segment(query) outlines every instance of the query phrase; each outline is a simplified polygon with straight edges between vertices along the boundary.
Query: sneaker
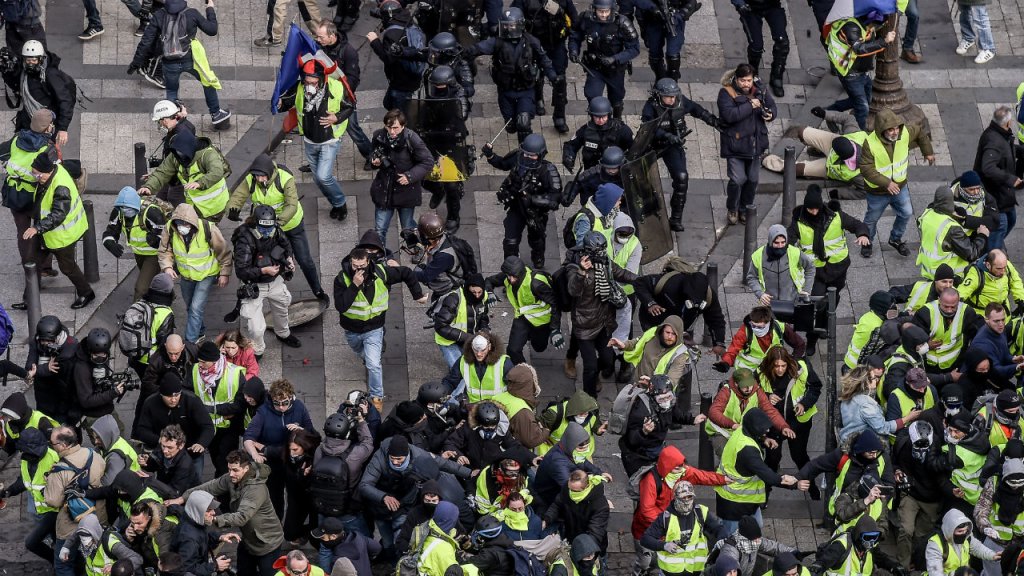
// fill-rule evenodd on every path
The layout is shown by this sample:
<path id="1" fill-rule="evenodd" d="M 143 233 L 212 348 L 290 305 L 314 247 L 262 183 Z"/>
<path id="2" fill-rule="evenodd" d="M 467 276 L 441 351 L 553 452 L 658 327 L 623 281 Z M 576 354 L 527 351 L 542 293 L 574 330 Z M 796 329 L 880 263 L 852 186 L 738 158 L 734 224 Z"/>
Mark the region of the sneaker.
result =
<path id="1" fill-rule="evenodd" d="M 906 243 L 901 240 L 889 240 L 888 244 L 896 250 L 900 255 L 904 257 L 909 256 L 910 250 L 906 244 Z"/>
<path id="2" fill-rule="evenodd" d="M 871 258 L 873 251 L 872 245 L 867 245 L 861 247 L 860 253 L 863 258 Z"/>
<path id="3" fill-rule="evenodd" d="M 276 40 L 271 37 L 264 37 L 254 40 L 253 44 L 258 47 L 262 47 L 266 48 L 273 47 L 278 47 L 282 45 L 282 40 Z"/>
<path id="4" fill-rule="evenodd" d="M 341 206 L 332 208 L 329 214 L 330 218 L 338 220 L 343 220 L 347 218 L 348 212 L 347 204 Z"/>
<path id="5" fill-rule="evenodd" d="M 967 54 L 970 49 L 975 46 L 975 41 L 971 41 L 961 40 L 955 50 L 957 54 L 962 56 Z"/>
<path id="6" fill-rule="evenodd" d="M 150 67 L 146 67 L 139 70 L 139 74 L 147 81 L 161 89 L 165 89 L 165 85 L 162 77 L 155 74 L 155 73 Z"/>
<path id="7" fill-rule="evenodd" d="M 77 36 L 80 40 L 87 41 L 92 39 L 98 36 L 103 34 L 105 30 L 102 27 L 98 28 L 89 26 L 83 32 Z"/>
<path id="8" fill-rule="evenodd" d="M 219 124 L 229 119 L 232 115 L 230 111 L 221 109 L 216 113 L 212 115 L 212 122 L 214 125 Z"/>
<path id="9" fill-rule="evenodd" d="M 733 225 L 737 224 L 738 220 L 738 213 L 734 211 L 729 211 L 727 216 L 728 224 Z"/>
<path id="10" fill-rule="evenodd" d="M 378 413 L 383 414 L 383 399 L 379 397 L 372 397 L 371 402 L 378 412 Z"/>
<path id="11" fill-rule="evenodd" d="M 277 339 L 285 345 L 292 348 L 301 348 L 301 342 L 292 334 L 288 334 L 290 335 L 284 338 L 276 336 Z"/>
<path id="12" fill-rule="evenodd" d="M 993 59 L 995 55 L 994 51 L 990 50 L 986 50 L 982 49 L 978 53 L 974 60 L 975 64 L 983 64 L 988 62 Z"/>

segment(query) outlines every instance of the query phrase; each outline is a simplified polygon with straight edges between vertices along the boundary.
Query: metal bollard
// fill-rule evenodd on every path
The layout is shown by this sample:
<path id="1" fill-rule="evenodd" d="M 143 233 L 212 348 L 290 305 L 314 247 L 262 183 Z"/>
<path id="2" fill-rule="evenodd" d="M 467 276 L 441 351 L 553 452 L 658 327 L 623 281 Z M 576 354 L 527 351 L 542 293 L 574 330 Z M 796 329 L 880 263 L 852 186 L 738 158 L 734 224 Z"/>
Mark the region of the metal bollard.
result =
<path id="1" fill-rule="evenodd" d="M 146 157 L 146 145 L 142 142 L 136 142 L 134 145 L 134 166 L 135 182 L 137 187 L 141 186 L 143 181 L 142 178 L 147 174 L 148 164 Z"/>
<path id="2" fill-rule="evenodd" d="M 706 274 L 708 285 L 712 291 L 717 293 L 718 283 L 718 267 L 717 263 L 711 262 L 707 264 L 706 270 Z M 706 320 L 704 323 L 704 330 L 702 344 L 705 346 L 711 346 L 714 344 L 710 328 Z"/>
<path id="3" fill-rule="evenodd" d="M 742 263 L 742 274 L 741 281 L 746 274 L 751 262 L 752 255 L 757 245 L 757 210 L 756 205 L 751 204 L 746 207 L 746 222 L 744 238 L 744 259 Z"/>
<path id="4" fill-rule="evenodd" d="M 836 369 L 837 359 L 836 324 L 837 288 L 829 287 L 827 293 L 828 310 L 827 311 L 829 340 L 828 345 L 828 364 L 827 373 L 828 381 L 826 398 L 827 402 L 827 423 L 826 452 L 835 449 L 838 445 L 835 430 L 837 403 L 837 374 Z"/>
<path id="5" fill-rule="evenodd" d="M 795 187 L 795 148 L 792 146 L 786 146 L 784 154 L 783 187 L 782 220 L 782 225 L 788 228 L 792 221 L 792 216 L 796 201 L 795 196 L 796 192 Z"/>
<path id="6" fill-rule="evenodd" d="M 84 200 L 83 203 L 86 214 L 88 225 L 87 229 L 83 237 L 83 245 L 84 273 L 89 283 L 96 283 L 100 279 L 98 267 L 98 252 L 96 244 L 96 225 L 94 213 L 94 206 L 92 200 Z"/>
<path id="7" fill-rule="evenodd" d="M 711 471 L 715 469 L 713 446 L 704 426 L 700 424 L 699 428 L 698 447 L 698 468 Z M 706 392 L 701 392 L 700 413 L 707 416 L 713 400 L 713 394 Z"/>
<path id="8" fill-rule="evenodd" d="M 40 288 L 37 266 L 36 262 L 31 262 L 23 264 L 25 275 L 25 287 L 24 296 L 28 318 L 29 342 L 34 341 L 38 322 L 41 317 Z"/>

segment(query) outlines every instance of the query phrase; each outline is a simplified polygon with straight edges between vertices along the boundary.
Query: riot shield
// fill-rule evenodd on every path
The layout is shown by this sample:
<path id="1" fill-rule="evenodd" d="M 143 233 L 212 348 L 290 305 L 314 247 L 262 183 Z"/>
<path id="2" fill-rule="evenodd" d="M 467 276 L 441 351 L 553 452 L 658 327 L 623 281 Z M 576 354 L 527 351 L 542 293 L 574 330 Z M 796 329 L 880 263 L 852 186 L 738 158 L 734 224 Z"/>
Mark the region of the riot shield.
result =
<path id="1" fill-rule="evenodd" d="M 428 178 L 435 181 L 465 181 L 473 171 L 473 154 L 465 140 L 467 130 L 461 114 L 460 104 L 457 99 L 409 99 L 406 104 L 405 114 L 408 126 L 420 135 L 426 145 L 439 161 L 435 173 Z"/>
<path id="2" fill-rule="evenodd" d="M 627 161 L 637 160 L 652 150 L 657 129 L 661 120 L 660 117 L 643 123 L 636 132 L 633 143 L 626 153 L 626 157 Z"/>
<path id="3" fill-rule="evenodd" d="M 643 247 L 642 264 L 646 264 L 663 256 L 676 248 L 674 235 L 669 227 L 669 215 L 665 205 L 657 162 L 659 158 L 655 152 L 650 151 L 637 159 L 626 163 L 620 169 L 624 192 L 621 208 L 632 218 L 637 235 Z"/>

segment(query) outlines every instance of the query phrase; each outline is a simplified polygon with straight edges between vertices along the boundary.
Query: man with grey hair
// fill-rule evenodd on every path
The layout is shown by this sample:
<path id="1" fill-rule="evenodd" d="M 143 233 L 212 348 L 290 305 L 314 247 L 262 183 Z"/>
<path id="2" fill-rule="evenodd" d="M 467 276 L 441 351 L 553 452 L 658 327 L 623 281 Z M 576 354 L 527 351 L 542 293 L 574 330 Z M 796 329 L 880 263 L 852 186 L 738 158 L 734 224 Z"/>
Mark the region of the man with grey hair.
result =
<path id="1" fill-rule="evenodd" d="M 1015 190 L 1021 188 L 1024 183 L 1016 174 L 1015 157 L 1013 147 L 1015 114 L 1009 106 L 999 106 L 994 112 L 992 121 L 980 136 L 973 168 L 981 177 L 983 188 L 995 198 L 999 212 L 998 226 L 992 231 L 988 241 L 988 249 L 1005 249 L 1004 239 L 1014 227 L 1016 222 L 1016 203 Z"/>

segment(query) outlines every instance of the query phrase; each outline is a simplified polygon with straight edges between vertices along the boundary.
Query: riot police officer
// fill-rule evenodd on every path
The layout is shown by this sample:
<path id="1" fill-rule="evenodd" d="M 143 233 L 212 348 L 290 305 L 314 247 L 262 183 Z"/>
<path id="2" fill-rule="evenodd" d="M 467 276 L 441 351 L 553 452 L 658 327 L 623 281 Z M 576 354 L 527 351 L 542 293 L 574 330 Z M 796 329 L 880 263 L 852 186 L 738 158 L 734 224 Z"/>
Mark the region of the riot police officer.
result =
<path id="1" fill-rule="evenodd" d="M 685 206 L 688 189 L 688 175 L 684 142 L 689 130 L 686 124 L 687 115 L 697 118 L 716 129 L 721 125 L 720 120 L 703 107 L 687 98 L 682 93 L 677 83 L 672 78 L 662 78 L 656 82 L 651 94 L 642 111 L 641 120 L 645 122 L 658 119 L 659 123 L 655 136 L 656 145 L 660 148 L 660 155 L 668 169 L 672 182 L 671 212 L 670 225 L 673 231 L 684 231 L 682 216 Z"/>
<path id="2" fill-rule="evenodd" d="M 703 5 L 696 0 L 634 0 L 635 15 L 640 28 L 640 33 L 649 52 L 649 62 L 656 78 L 670 77 L 676 80 L 680 78 L 681 53 L 684 44 L 686 22 Z M 628 0 L 623 3 L 621 11 L 630 18 L 634 15 Z"/>
<path id="3" fill-rule="evenodd" d="M 555 85 L 560 82 L 549 58 L 537 38 L 525 32 L 525 18 L 520 8 L 509 8 L 502 12 L 499 24 L 499 36 L 482 41 L 466 51 L 469 58 L 479 55 L 492 55 L 491 74 L 497 87 L 499 108 L 506 125 L 506 131 L 515 130 L 521 143 L 532 131 L 531 122 L 536 113 L 535 88 L 539 70 Z"/>
<path id="4" fill-rule="evenodd" d="M 741 22 L 748 41 L 747 52 L 748 63 L 757 70 L 760 66 L 761 59 L 764 51 L 763 25 L 766 20 L 771 33 L 773 44 L 772 60 L 769 83 L 772 93 L 776 97 L 784 97 L 783 77 L 790 48 L 790 44 L 786 27 L 786 14 L 780 0 L 731 0 L 739 13 Z"/>
<path id="5" fill-rule="evenodd" d="M 458 42 L 454 35 L 448 32 L 441 32 L 432 38 L 424 50 L 419 51 L 417 58 L 427 62 L 423 77 L 423 88 L 429 90 L 431 73 L 440 66 L 446 66 L 450 67 L 468 102 L 467 117 L 471 109 L 471 99 L 475 95 L 474 74 L 471 64 L 464 56 L 464 49 Z"/>
<path id="6" fill-rule="evenodd" d="M 456 79 L 456 74 L 452 68 L 446 65 L 435 67 L 427 80 L 425 100 L 455 100 L 458 104 L 457 108 L 458 120 L 447 125 L 447 130 L 420 131 L 424 142 L 435 158 L 452 153 L 459 147 L 465 148 L 465 139 L 468 134 L 465 124 L 469 111 L 470 104 L 463 87 Z M 429 208 L 436 209 L 444 199 L 447 208 L 446 229 L 447 233 L 455 233 L 460 226 L 460 217 L 461 201 L 464 195 L 464 179 L 468 174 L 447 174 L 446 168 L 442 166 L 441 170 L 435 170 L 423 180 L 423 188 L 431 193 Z"/>
<path id="7" fill-rule="evenodd" d="M 578 21 L 578 12 L 572 0 L 513 0 L 510 6 L 520 8 L 525 14 L 527 31 L 538 39 L 552 61 L 558 80 L 552 86 L 553 124 L 557 131 L 562 134 L 570 132 L 565 117 L 565 109 L 567 102 L 567 84 L 565 78 L 568 61 L 567 42 L 571 24 Z M 535 87 L 537 115 L 542 116 L 546 114 L 543 98 L 543 81 L 539 80 Z"/>
<path id="8" fill-rule="evenodd" d="M 544 265 L 545 241 L 548 213 L 558 207 L 562 187 L 560 177 L 556 167 L 544 159 L 547 149 L 543 135 L 531 134 L 523 140 L 519 150 L 507 154 L 503 157 L 497 158 L 489 144 L 484 146 L 483 151 L 489 163 L 497 169 L 511 170 L 498 191 L 498 199 L 505 207 L 507 214 L 504 220 L 505 234 L 503 245 L 504 256 L 518 256 L 523 229 L 527 227 L 527 238 L 531 248 L 531 258 L 535 268 L 542 269 Z"/>
<path id="9" fill-rule="evenodd" d="M 586 206 L 587 202 L 591 199 L 602 184 L 609 183 L 622 187 L 623 183 L 620 171 L 621 167 L 625 162 L 625 154 L 622 149 L 616 146 L 609 146 L 602 155 L 599 164 L 583 171 L 571 182 L 565 186 L 573 188 L 562 195 L 564 199 L 563 205 L 569 207 L 578 194 L 581 206 Z"/>
<path id="10" fill-rule="evenodd" d="M 588 101 L 602 94 L 607 86 L 607 95 L 612 104 L 615 118 L 621 118 L 625 93 L 625 73 L 631 61 L 639 55 L 639 44 L 637 31 L 627 17 L 616 12 L 615 0 L 594 0 L 591 9 L 582 15 L 579 25 L 573 27 L 568 46 L 570 60 L 583 65 L 587 75 L 583 93 Z"/>
<path id="11" fill-rule="evenodd" d="M 483 13 L 481 3 L 476 0 L 419 0 L 417 4 L 416 17 L 417 22 L 428 38 L 432 38 L 441 33 L 454 33 L 459 32 L 460 37 L 471 38 L 476 35 L 472 30 L 478 30 Z"/>
<path id="12" fill-rule="evenodd" d="M 609 99 L 603 96 L 597 96 L 590 101 L 587 111 L 591 121 L 578 129 L 574 137 L 564 143 L 562 164 L 568 170 L 572 172 L 578 152 L 582 151 L 582 163 L 585 170 L 597 165 L 605 150 L 611 145 L 627 151 L 633 143 L 633 132 L 621 119 L 612 117 L 612 105 Z"/>
<path id="13" fill-rule="evenodd" d="M 389 81 L 382 104 L 386 110 L 402 109 L 405 103 L 419 87 L 425 66 L 411 57 L 425 46 L 425 38 L 421 29 L 413 23 L 413 16 L 396 0 L 385 0 L 380 4 L 381 32 L 372 31 L 367 34 L 371 49 L 383 62 L 385 75 Z"/>

